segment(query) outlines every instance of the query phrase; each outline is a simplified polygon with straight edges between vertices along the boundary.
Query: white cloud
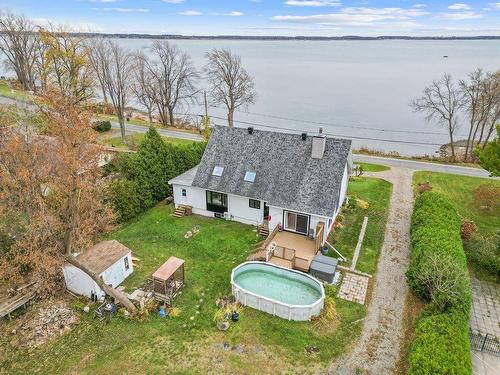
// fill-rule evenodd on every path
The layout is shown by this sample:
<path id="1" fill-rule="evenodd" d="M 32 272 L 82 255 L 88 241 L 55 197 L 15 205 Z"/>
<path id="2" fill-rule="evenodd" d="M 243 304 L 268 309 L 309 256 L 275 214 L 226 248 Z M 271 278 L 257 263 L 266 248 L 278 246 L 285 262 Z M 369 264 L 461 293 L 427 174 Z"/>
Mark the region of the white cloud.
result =
<path id="1" fill-rule="evenodd" d="M 437 16 L 439 18 L 451 20 L 465 20 L 482 18 L 482 14 L 479 14 L 472 11 L 468 11 L 464 12 L 443 13 L 442 13 Z"/>
<path id="2" fill-rule="evenodd" d="M 423 8 L 427 7 L 427 5 L 422 3 L 418 3 L 413 5 L 412 4 L 412 8 Z"/>
<path id="3" fill-rule="evenodd" d="M 342 8 L 339 13 L 322 14 L 298 16 L 294 15 L 279 15 L 272 17 L 272 20 L 294 22 L 301 22 L 321 24 L 338 24 L 361 25 L 391 21 L 406 21 L 419 16 L 426 15 L 427 13 L 417 9 L 389 8 L 374 8 L 354 7 Z"/>
<path id="4" fill-rule="evenodd" d="M 500 2 L 496 2 L 498 3 L 489 3 L 488 5 L 492 8 L 500 10 Z"/>
<path id="5" fill-rule="evenodd" d="M 448 9 L 453 10 L 469 10 L 471 9 L 470 5 L 463 3 L 456 3 L 448 6 Z"/>
<path id="6" fill-rule="evenodd" d="M 146 13 L 150 11 L 149 9 L 145 8 L 120 8 L 116 7 L 114 8 L 93 8 L 91 9 L 97 11 L 112 12 L 131 13 Z"/>
<path id="7" fill-rule="evenodd" d="M 236 11 L 232 11 L 223 15 L 235 17 L 243 16 L 245 14 L 242 12 Z"/>
<path id="8" fill-rule="evenodd" d="M 88 0 L 89 2 L 100 3 L 114 3 L 122 0 Z"/>
<path id="9" fill-rule="evenodd" d="M 202 14 L 201 12 L 193 10 L 185 10 L 187 11 L 179 12 L 178 15 L 187 16 L 201 16 Z"/>
<path id="10" fill-rule="evenodd" d="M 185 0 L 162 0 L 163 2 L 171 4 L 180 4 L 184 3 Z"/>
<path id="11" fill-rule="evenodd" d="M 341 3 L 337 0 L 332 0 L 334 1 L 328 0 L 288 0 L 284 3 L 289 6 L 302 7 L 336 7 L 341 6 Z"/>

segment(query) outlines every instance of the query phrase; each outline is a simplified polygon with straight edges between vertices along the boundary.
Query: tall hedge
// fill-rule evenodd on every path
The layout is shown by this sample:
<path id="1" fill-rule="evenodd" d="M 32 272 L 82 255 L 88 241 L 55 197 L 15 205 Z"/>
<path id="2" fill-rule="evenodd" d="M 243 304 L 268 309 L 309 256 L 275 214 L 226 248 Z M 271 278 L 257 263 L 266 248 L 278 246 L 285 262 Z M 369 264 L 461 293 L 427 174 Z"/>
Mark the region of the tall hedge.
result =
<path id="1" fill-rule="evenodd" d="M 470 311 L 471 297 L 470 283 L 466 263 L 466 259 L 460 234 L 460 219 L 454 207 L 448 199 L 438 193 L 426 192 L 417 198 L 412 216 L 411 231 L 411 240 L 412 250 L 410 266 L 407 272 L 408 283 L 413 292 L 431 303 L 427 310 L 435 309 L 439 312 L 444 312 L 448 310 L 459 310 L 466 314 Z M 429 274 L 429 269 L 435 269 L 435 275 Z"/>
<path id="2" fill-rule="evenodd" d="M 417 323 L 415 337 L 410 353 L 410 374 L 426 375 L 437 374 L 471 374 L 470 344 L 468 334 L 468 324 L 471 302 L 471 288 L 466 263 L 466 259 L 460 234 L 460 218 L 450 201 L 442 195 L 432 192 L 425 192 L 416 199 L 411 224 L 411 242 L 412 248 L 410 264 L 407 274 L 408 284 L 414 293 L 429 302 Z"/>
<path id="3" fill-rule="evenodd" d="M 181 174 L 199 164 L 207 142 L 195 142 L 188 144 L 176 144 L 166 143 L 154 127 L 151 127 L 141 141 L 136 154 L 125 154 L 120 156 L 120 160 L 114 163 L 118 173 L 122 176 L 122 180 L 111 184 L 111 200 L 120 221 L 126 221 L 151 207 L 157 202 L 171 194 L 171 188 L 168 184 L 169 180 Z M 126 200 L 130 200 L 129 205 Z"/>
<path id="4" fill-rule="evenodd" d="M 470 354 L 470 345 L 467 327 L 467 321 L 462 313 L 445 313 L 422 318 L 417 324 L 415 335 L 416 337 L 411 347 L 409 374 L 416 375 L 435 375 L 440 374 L 467 375 L 472 374 Z"/>

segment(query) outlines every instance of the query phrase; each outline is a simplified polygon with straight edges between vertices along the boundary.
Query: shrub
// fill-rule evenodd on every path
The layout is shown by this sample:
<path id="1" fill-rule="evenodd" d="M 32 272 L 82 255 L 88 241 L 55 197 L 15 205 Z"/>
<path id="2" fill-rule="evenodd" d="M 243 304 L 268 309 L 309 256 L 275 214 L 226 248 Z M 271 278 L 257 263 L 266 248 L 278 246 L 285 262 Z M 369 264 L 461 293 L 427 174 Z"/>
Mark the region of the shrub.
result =
<path id="1" fill-rule="evenodd" d="M 500 280 L 500 233 L 487 239 L 478 235 L 473 236 L 470 240 L 464 242 L 464 248 L 469 261 L 477 265 L 491 274 L 495 276 Z"/>
<path id="2" fill-rule="evenodd" d="M 468 314 L 470 307 L 470 282 L 467 272 L 466 259 L 460 234 L 460 219 L 452 204 L 444 197 L 438 193 L 426 192 L 419 196 L 415 202 L 414 211 L 412 217 L 411 236 L 412 252 L 407 277 L 408 283 L 413 292 L 433 304 L 428 308 L 441 312 L 449 310 L 458 310 Z"/>
<path id="3" fill-rule="evenodd" d="M 105 132 L 110 130 L 111 128 L 111 122 L 106 120 L 104 121 L 95 121 L 93 124 L 93 129 L 99 132 Z"/>
<path id="4" fill-rule="evenodd" d="M 124 222 L 129 220 L 144 210 L 143 201 L 141 198 L 139 186 L 135 181 L 124 179 L 113 181 L 109 184 L 110 199 L 115 212 L 117 215 L 118 222 Z"/>
<path id="5" fill-rule="evenodd" d="M 410 363 L 409 375 L 416 375 L 453 374 L 455 375 L 471 374 L 470 343 L 467 328 L 467 318 L 462 314 L 439 314 L 420 319 L 416 325 L 415 339 L 411 347 L 409 359 Z"/>
<path id="6" fill-rule="evenodd" d="M 474 198 L 477 203 L 480 204 L 481 208 L 487 210 L 491 210 L 499 204 L 500 200 L 500 187 L 490 183 L 486 183 L 478 186 L 473 192 Z"/>
<path id="7" fill-rule="evenodd" d="M 462 219 L 460 231 L 461 238 L 465 241 L 469 241 L 477 230 L 477 227 L 473 221 L 466 219 Z"/>
<path id="8" fill-rule="evenodd" d="M 421 194 L 425 192 L 433 190 L 432 189 L 432 187 L 429 181 L 424 182 L 418 183 L 418 192 Z"/>
<path id="9" fill-rule="evenodd" d="M 200 163 L 207 142 L 194 142 L 190 144 L 174 145 L 166 143 L 154 127 L 150 127 L 140 144 L 136 154 L 127 154 L 121 155 L 106 169 L 108 173 L 119 173 L 123 179 L 135 183 L 126 185 L 123 181 L 117 184 L 111 189 L 113 202 L 121 221 L 125 221 L 133 217 L 138 213 L 152 207 L 155 203 L 164 199 L 171 193 L 171 188 L 168 184 L 168 181 Z M 126 194 L 126 189 L 130 189 L 134 200 L 129 206 L 123 201 L 122 194 Z"/>
<path id="10" fill-rule="evenodd" d="M 459 216 L 449 200 L 439 194 L 431 192 L 425 192 L 416 199 L 411 224 L 411 242 L 412 248 L 410 264 L 407 274 L 408 283 L 413 292 L 430 302 L 423 311 L 416 327 L 415 338 L 410 351 L 410 375 L 445 374 L 471 374 L 470 346 L 467 328 L 471 302 L 471 290 L 462 240 L 460 235 L 462 226 Z"/>

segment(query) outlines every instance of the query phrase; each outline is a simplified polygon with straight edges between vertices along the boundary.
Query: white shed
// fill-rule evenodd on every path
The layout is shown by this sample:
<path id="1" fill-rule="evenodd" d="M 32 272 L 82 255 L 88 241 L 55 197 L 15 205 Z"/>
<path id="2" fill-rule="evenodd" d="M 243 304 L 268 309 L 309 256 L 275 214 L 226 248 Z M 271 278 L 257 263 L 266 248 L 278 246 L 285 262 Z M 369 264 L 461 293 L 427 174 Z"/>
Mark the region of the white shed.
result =
<path id="1" fill-rule="evenodd" d="M 102 278 L 105 283 L 115 288 L 133 272 L 133 266 L 131 256 L 131 250 L 116 240 L 102 241 L 81 254 L 77 255 L 77 259 Z M 63 271 L 67 289 L 73 293 L 86 296 L 90 298 L 93 292 L 99 298 L 106 295 L 92 278 L 79 269 L 72 265 L 68 264 L 63 266 Z"/>

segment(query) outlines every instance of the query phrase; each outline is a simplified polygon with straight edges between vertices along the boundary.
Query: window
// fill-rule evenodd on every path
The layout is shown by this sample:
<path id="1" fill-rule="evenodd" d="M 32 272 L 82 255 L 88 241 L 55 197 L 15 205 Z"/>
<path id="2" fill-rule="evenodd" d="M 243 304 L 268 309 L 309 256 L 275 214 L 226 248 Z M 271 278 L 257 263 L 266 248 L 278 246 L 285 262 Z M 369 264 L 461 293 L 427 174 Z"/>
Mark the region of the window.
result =
<path id="1" fill-rule="evenodd" d="M 129 270 L 130 267 L 129 262 L 128 256 L 124 258 L 124 262 L 125 270 Z"/>
<path id="2" fill-rule="evenodd" d="M 248 170 L 245 174 L 244 179 L 245 182 L 254 182 L 256 175 L 256 173 L 254 172 L 248 172 Z"/>
<path id="3" fill-rule="evenodd" d="M 261 204 L 260 200 L 250 199 L 249 200 L 249 207 L 252 208 L 256 209 L 260 209 L 260 202 Z"/>
<path id="4" fill-rule="evenodd" d="M 207 210 L 209 211 L 222 213 L 227 212 L 228 203 L 228 199 L 227 194 L 210 191 L 207 190 L 206 192 Z"/>
<path id="5" fill-rule="evenodd" d="M 219 166 L 215 166 L 212 173 L 213 176 L 220 176 L 218 177 L 222 176 L 224 168 L 224 167 Z"/>
<path id="6" fill-rule="evenodd" d="M 182 189 L 182 196 L 184 197 L 188 196 L 187 195 L 186 189 Z"/>

